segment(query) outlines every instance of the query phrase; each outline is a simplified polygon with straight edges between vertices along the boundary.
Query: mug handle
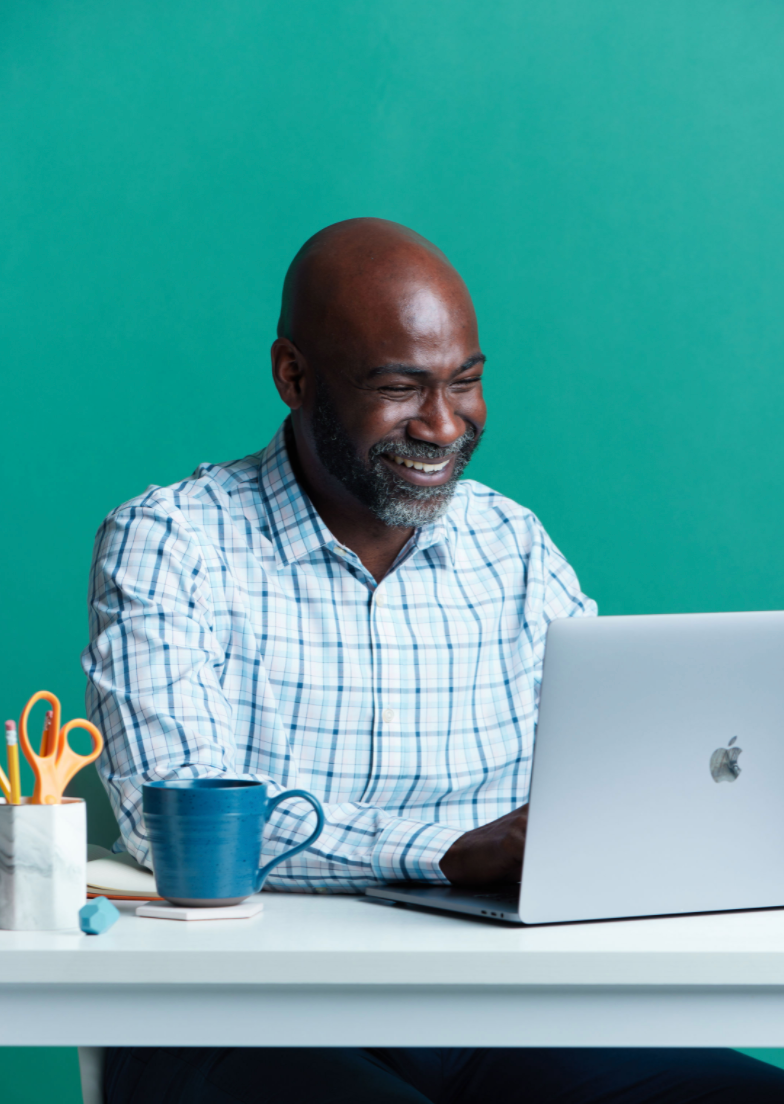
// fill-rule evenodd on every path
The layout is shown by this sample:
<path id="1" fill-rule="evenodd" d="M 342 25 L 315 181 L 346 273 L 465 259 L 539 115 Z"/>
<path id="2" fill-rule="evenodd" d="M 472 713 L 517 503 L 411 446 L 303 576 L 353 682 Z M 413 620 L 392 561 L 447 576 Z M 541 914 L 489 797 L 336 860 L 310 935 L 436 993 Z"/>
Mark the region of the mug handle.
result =
<path id="1" fill-rule="evenodd" d="M 322 832 L 325 820 L 321 804 L 313 795 L 303 790 L 295 789 L 281 793 L 270 801 L 267 808 L 267 817 L 284 800 L 295 797 L 300 797 L 311 803 L 317 816 L 317 824 L 312 834 L 303 842 L 289 849 L 260 868 L 257 873 L 254 892 L 260 892 L 270 871 L 277 865 L 301 852 L 313 844 Z"/>

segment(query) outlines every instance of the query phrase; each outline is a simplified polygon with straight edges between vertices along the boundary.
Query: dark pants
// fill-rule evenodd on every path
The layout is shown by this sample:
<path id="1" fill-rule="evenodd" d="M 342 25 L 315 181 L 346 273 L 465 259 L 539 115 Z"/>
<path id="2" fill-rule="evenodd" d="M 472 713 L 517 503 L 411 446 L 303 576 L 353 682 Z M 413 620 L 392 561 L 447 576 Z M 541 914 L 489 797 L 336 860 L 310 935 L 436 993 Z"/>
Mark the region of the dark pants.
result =
<path id="1" fill-rule="evenodd" d="M 784 1104 L 784 1071 L 726 1049 L 504 1049 L 204 1048 L 112 1048 L 107 1055 L 106 1092 L 108 1104 L 394 1104 L 496 1104 L 519 1101 L 523 1104 L 678 1104 L 698 1101 L 707 1104 Z"/>

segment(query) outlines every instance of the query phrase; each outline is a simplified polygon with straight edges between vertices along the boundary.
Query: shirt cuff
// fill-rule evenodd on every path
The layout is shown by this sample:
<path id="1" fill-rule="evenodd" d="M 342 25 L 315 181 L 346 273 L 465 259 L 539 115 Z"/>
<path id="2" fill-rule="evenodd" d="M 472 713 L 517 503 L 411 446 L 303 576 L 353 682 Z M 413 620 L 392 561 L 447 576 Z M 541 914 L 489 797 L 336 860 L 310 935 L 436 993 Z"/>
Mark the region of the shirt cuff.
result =
<path id="1" fill-rule="evenodd" d="M 371 863 L 374 875 L 380 882 L 413 881 L 424 881 L 442 884 L 450 884 L 440 867 L 440 861 L 454 842 L 464 834 L 463 830 L 453 829 L 442 825 L 396 818 L 380 836 L 373 851 Z"/>

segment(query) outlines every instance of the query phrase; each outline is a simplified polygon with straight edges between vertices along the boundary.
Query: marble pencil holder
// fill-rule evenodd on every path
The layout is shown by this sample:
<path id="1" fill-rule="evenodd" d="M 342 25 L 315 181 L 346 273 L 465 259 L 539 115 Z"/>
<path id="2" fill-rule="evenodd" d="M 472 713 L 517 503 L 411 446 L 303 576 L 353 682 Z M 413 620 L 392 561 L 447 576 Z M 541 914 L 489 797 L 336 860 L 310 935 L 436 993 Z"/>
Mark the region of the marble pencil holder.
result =
<path id="1" fill-rule="evenodd" d="M 79 929 L 78 913 L 86 899 L 86 822 L 85 803 L 80 799 L 64 798 L 61 805 L 32 805 L 27 798 L 19 806 L 0 802 L 0 930 L 50 930 Z"/>

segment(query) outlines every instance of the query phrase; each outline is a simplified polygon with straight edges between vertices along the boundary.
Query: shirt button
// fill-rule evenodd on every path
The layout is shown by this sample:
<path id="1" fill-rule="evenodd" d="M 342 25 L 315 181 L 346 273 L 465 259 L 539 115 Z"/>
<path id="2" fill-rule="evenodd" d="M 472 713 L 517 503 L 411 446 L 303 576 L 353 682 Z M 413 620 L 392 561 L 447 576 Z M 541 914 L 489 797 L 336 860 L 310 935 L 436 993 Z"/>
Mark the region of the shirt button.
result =
<path id="1" fill-rule="evenodd" d="M 385 606 L 385 598 L 384 593 L 376 592 L 374 601 L 376 606 L 381 607 Z"/>
<path id="2" fill-rule="evenodd" d="M 387 722 L 395 720 L 396 716 L 396 710 L 389 708 L 385 708 L 382 713 L 382 719 Z"/>

